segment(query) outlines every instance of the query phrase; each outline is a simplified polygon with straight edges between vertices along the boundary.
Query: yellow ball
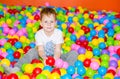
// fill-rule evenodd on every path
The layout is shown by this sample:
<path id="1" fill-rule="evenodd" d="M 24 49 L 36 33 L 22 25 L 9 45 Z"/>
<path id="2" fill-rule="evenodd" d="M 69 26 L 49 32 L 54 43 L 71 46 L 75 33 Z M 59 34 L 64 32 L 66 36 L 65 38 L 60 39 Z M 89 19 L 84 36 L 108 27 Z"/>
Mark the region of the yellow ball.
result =
<path id="1" fill-rule="evenodd" d="M 94 39 L 93 38 L 92 43 L 94 46 L 98 46 L 99 42 L 98 39 Z"/>
<path id="2" fill-rule="evenodd" d="M 25 75 L 23 75 L 19 78 L 22 79 L 30 79 L 29 76 Z"/>
<path id="3" fill-rule="evenodd" d="M 99 43 L 104 42 L 104 39 L 102 38 L 98 38 Z"/>
<path id="4" fill-rule="evenodd" d="M 2 48 L 1 49 L 2 52 L 6 52 L 6 49 Z"/>
<path id="5" fill-rule="evenodd" d="M 44 65 L 43 63 L 38 63 L 37 62 L 36 67 L 43 69 Z"/>
<path id="6" fill-rule="evenodd" d="M 21 48 L 17 50 L 18 52 L 23 53 L 24 53 L 23 49 Z"/>
<path id="7" fill-rule="evenodd" d="M 43 74 L 47 77 L 49 78 L 47 79 L 49 79 L 51 74 L 50 71 L 46 70 L 44 70 L 40 73 Z"/>
<path id="8" fill-rule="evenodd" d="M 66 45 L 65 50 L 70 51 L 71 49 L 71 47 L 67 46 Z"/>
<path id="9" fill-rule="evenodd" d="M 64 22 L 64 24 L 62 24 L 62 28 L 65 29 L 67 28 L 67 26 Z"/>
<path id="10" fill-rule="evenodd" d="M 38 32 L 36 31 L 38 30 L 34 27 L 32 28 L 34 33 Z"/>
<path id="11" fill-rule="evenodd" d="M 32 73 L 34 68 L 35 67 L 31 64 L 27 64 L 25 67 L 25 72 L 28 73 Z"/>
<path id="12" fill-rule="evenodd" d="M 60 75 L 59 74 L 55 72 L 56 73 L 52 73 L 50 76 L 50 79 L 60 79 Z"/>
<path id="13" fill-rule="evenodd" d="M 5 58 L 6 59 L 3 59 L 1 60 L 1 64 L 6 64 L 4 65 L 10 66 L 10 61 L 9 60 Z"/>
<path id="14" fill-rule="evenodd" d="M 107 73 L 104 77 L 104 78 L 107 77 L 110 79 L 114 79 L 114 77 L 112 73 Z"/>
<path id="15" fill-rule="evenodd" d="M 79 54 L 77 59 L 81 61 L 84 61 L 86 58 L 84 54 L 80 54 L 80 56 Z"/>
<path id="16" fill-rule="evenodd" d="M 93 57 L 93 53 L 90 51 L 86 51 L 85 56 L 86 58 L 91 59 Z"/>
<path id="17" fill-rule="evenodd" d="M 77 22 L 78 21 L 78 17 L 74 16 L 76 17 L 73 17 L 73 21 Z"/>
<path id="18" fill-rule="evenodd" d="M 13 38 L 17 38 L 15 39 L 19 40 L 19 36 L 15 35 L 13 35 Z"/>
<path id="19" fill-rule="evenodd" d="M 83 30 L 79 30 L 78 33 L 80 36 L 83 35 L 84 35 L 84 31 Z"/>
<path id="20" fill-rule="evenodd" d="M 7 19 L 6 22 L 9 26 L 12 22 L 12 20 L 11 19 Z"/>
<path id="21" fill-rule="evenodd" d="M 89 16 L 88 14 L 84 14 L 83 16 L 86 20 Z"/>
<path id="22" fill-rule="evenodd" d="M 25 36 L 21 36 L 19 41 L 23 43 L 26 42 L 26 37 Z"/>
<path id="23" fill-rule="evenodd" d="M 61 75 L 61 76 L 65 75 L 67 73 L 65 69 L 63 68 L 60 69 Z"/>
<path id="24" fill-rule="evenodd" d="M 120 60 L 118 60 L 118 67 L 120 67 Z"/>

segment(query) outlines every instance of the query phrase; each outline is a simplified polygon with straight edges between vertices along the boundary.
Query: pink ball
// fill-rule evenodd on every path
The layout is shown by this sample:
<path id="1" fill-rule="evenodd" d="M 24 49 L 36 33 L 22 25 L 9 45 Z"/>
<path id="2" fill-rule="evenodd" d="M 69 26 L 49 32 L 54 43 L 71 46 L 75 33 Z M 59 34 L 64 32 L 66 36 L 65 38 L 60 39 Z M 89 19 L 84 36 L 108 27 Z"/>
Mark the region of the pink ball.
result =
<path id="1" fill-rule="evenodd" d="M 106 21 L 105 19 L 103 23 L 106 24 L 110 21 L 106 19 Z"/>
<path id="2" fill-rule="evenodd" d="M 119 47 L 120 49 L 120 46 L 114 46 L 114 47 L 115 53 Z"/>
<path id="3" fill-rule="evenodd" d="M 120 40 L 120 34 L 117 34 L 116 37 L 117 40 Z"/>
<path id="4" fill-rule="evenodd" d="M 114 53 L 115 49 L 114 46 L 111 46 L 107 49 L 111 52 L 109 53 Z"/>
<path id="5" fill-rule="evenodd" d="M 75 49 L 77 52 L 80 47 L 79 45 L 76 45 Z"/>
<path id="6" fill-rule="evenodd" d="M 76 74 L 73 74 L 72 77 L 73 79 L 78 76 L 80 75 Z"/>
<path id="7" fill-rule="evenodd" d="M 0 45 L 2 45 L 2 46 L 6 43 L 6 39 L 0 39 Z"/>
<path id="8" fill-rule="evenodd" d="M 117 75 L 120 76 L 120 69 L 118 69 Z"/>
<path id="9" fill-rule="evenodd" d="M 27 34 L 27 32 L 25 28 L 23 28 L 21 29 L 23 33 Z"/>
<path id="10" fill-rule="evenodd" d="M 76 44 L 72 44 L 71 48 L 72 50 L 76 50 L 77 51 L 76 47 L 78 46 Z"/>
<path id="11" fill-rule="evenodd" d="M 64 61 L 63 64 L 62 68 L 63 68 L 67 69 L 69 65 L 68 64 L 68 63 Z"/>
<path id="12" fill-rule="evenodd" d="M 3 25 L 2 23 L 2 27 L 8 27 L 8 26 L 5 22 Z"/>
<path id="13" fill-rule="evenodd" d="M 9 32 L 10 35 L 14 35 L 15 33 L 15 32 L 12 28 Z"/>
<path id="14" fill-rule="evenodd" d="M 8 34 L 8 33 L 10 29 L 7 27 L 5 27 L 3 31 L 3 33 Z"/>
<path id="15" fill-rule="evenodd" d="M 57 59 L 55 62 L 55 66 L 58 68 L 62 68 L 63 64 L 63 60 L 61 59 Z"/>
<path id="16" fill-rule="evenodd" d="M 97 70 L 99 67 L 99 66 L 98 62 L 92 62 L 90 65 L 90 66 L 93 70 Z"/>
<path id="17" fill-rule="evenodd" d="M 18 36 L 22 36 L 23 35 L 23 31 L 21 30 L 20 29 L 17 33 Z"/>

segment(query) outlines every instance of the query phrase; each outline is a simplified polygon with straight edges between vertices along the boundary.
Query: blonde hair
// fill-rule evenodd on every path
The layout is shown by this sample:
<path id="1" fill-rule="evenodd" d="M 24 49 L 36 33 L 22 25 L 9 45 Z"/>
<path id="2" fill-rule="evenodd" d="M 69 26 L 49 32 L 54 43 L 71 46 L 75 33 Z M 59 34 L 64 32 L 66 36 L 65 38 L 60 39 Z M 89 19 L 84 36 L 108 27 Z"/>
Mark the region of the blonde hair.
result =
<path id="1" fill-rule="evenodd" d="M 39 19 L 42 19 L 43 15 L 51 15 L 51 14 L 55 15 L 55 20 L 56 18 L 56 12 L 53 8 L 47 7 L 46 7 L 42 9 L 40 13 L 41 17 L 40 15 L 41 18 Z"/>

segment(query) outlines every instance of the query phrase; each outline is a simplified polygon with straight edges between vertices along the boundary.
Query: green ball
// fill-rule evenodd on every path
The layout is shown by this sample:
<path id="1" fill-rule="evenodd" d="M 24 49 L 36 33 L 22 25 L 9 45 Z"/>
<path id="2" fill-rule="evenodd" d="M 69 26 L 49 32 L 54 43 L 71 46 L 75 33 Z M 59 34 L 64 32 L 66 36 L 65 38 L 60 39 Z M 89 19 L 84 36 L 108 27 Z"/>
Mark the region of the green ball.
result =
<path id="1" fill-rule="evenodd" d="M 16 75 L 20 78 L 23 74 L 23 73 L 19 71 L 15 73 L 18 74 Z"/>
<path id="2" fill-rule="evenodd" d="M 15 52 L 17 49 L 17 48 L 13 46 L 12 47 L 12 48 Z"/>
<path id="3" fill-rule="evenodd" d="M 114 28 L 115 32 L 119 32 L 120 31 L 120 27 L 118 26 L 117 26 Z"/>
<path id="4" fill-rule="evenodd" d="M 103 61 L 101 62 L 101 66 L 102 66 L 106 68 L 110 67 L 109 66 L 109 62 L 107 61 Z"/>
<path id="5" fill-rule="evenodd" d="M 33 33 L 33 32 L 32 28 L 27 27 L 26 29 L 28 33 Z"/>
<path id="6" fill-rule="evenodd" d="M 95 71 L 90 68 L 88 70 L 87 68 L 86 74 L 87 76 L 92 77 L 94 76 L 95 72 Z"/>
<path id="7" fill-rule="evenodd" d="M 7 49 L 11 48 L 13 46 L 9 43 L 7 41 L 4 45 L 4 48 Z"/>
<path id="8" fill-rule="evenodd" d="M 83 17 L 83 15 L 82 14 L 78 14 L 77 16 L 79 19 Z"/>
<path id="9" fill-rule="evenodd" d="M 72 42 L 73 41 L 69 40 L 66 42 L 66 46 L 71 46 Z"/>
<path id="10" fill-rule="evenodd" d="M 37 75 L 36 79 L 47 79 L 47 78 L 44 74 L 41 74 Z"/>
<path id="11" fill-rule="evenodd" d="M 110 55 L 104 54 L 101 55 L 101 60 L 104 61 L 109 61 L 110 57 L 108 56 Z"/>
<path id="12" fill-rule="evenodd" d="M 105 43 L 109 46 L 111 46 L 115 43 L 112 41 L 108 41 Z"/>
<path id="13" fill-rule="evenodd" d="M 114 46 L 118 46 L 119 45 L 119 41 L 117 40 L 114 41 Z"/>
<path id="14" fill-rule="evenodd" d="M 76 26 L 75 28 L 76 29 L 74 30 L 78 32 L 80 30 L 80 26 Z"/>
<path id="15" fill-rule="evenodd" d="M 25 70 L 25 67 L 27 64 L 28 63 L 24 63 L 23 65 L 22 63 L 21 69 L 24 73 Z"/>
<path id="16" fill-rule="evenodd" d="M 0 67 L 0 71 L 3 73 L 4 73 L 4 69 L 1 65 Z"/>
<path id="17" fill-rule="evenodd" d="M 66 33 L 66 37 L 70 38 L 71 34 L 72 33 Z"/>

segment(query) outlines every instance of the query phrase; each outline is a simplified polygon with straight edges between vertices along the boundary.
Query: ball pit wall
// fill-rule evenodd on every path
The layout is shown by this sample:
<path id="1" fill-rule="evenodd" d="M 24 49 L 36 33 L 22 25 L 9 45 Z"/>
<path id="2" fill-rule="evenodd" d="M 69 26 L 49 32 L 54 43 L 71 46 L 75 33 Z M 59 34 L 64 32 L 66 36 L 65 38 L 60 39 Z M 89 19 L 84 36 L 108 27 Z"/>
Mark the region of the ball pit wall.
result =
<path id="1" fill-rule="evenodd" d="M 88 8 L 90 10 L 102 10 L 113 11 L 120 12 L 120 6 L 119 8 L 120 0 L 98 0 L 100 1 L 92 0 L 0 0 L 0 3 L 10 5 L 26 5 L 41 6 L 45 6 L 45 4 L 49 3 L 50 5 L 59 7 L 63 7 L 76 6 L 82 6 L 84 8 Z"/>

